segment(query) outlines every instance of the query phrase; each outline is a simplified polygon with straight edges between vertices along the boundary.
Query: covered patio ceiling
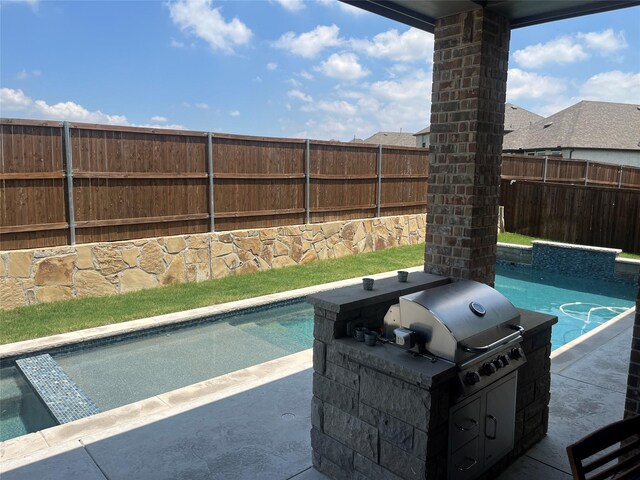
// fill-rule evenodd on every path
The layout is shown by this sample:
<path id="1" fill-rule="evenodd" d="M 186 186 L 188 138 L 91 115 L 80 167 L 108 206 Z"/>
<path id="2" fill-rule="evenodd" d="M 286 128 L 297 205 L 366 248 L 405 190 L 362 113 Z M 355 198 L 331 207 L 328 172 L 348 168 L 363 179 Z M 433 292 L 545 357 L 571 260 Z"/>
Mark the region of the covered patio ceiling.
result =
<path id="1" fill-rule="evenodd" d="M 371 12 L 429 32 L 433 33 L 436 21 L 441 18 L 456 14 L 481 8 L 486 8 L 510 20 L 511 28 L 518 28 L 558 20 L 624 8 L 640 4 L 639 0 L 537 0 L 533 1 L 519 0 L 341 0 L 341 1 Z"/>

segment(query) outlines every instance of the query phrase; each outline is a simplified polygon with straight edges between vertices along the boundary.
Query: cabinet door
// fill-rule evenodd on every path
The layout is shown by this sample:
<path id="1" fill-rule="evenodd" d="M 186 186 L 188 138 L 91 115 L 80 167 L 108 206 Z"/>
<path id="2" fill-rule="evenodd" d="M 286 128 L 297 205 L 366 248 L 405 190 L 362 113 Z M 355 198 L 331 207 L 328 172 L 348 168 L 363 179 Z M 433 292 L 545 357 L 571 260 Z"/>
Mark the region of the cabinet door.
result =
<path id="1" fill-rule="evenodd" d="M 496 461 L 513 448 L 515 420 L 515 406 L 517 377 L 513 376 L 507 381 L 495 387 L 489 389 L 486 394 L 486 406 L 483 431 L 484 435 L 484 467 L 486 468 Z"/>
<path id="2" fill-rule="evenodd" d="M 449 480 L 469 480 L 474 478 L 480 473 L 481 467 L 481 455 L 479 443 L 481 437 L 477 437 L 452 454 L 449 466 Z"/>

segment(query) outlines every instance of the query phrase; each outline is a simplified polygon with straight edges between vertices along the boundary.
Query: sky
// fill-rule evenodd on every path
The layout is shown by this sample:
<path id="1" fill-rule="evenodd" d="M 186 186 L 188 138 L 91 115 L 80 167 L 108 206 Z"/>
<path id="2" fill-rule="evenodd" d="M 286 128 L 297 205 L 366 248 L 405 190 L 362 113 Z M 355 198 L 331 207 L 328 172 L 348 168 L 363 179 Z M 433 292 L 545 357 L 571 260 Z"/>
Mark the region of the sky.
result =
<path id="1" fill-rule="evenodd" d="M 190 0 L 152 1 L 106 1 L 0 0 L 0 116 L 7 118 L 25 118 L 173 128 L 262 136 L 346 140 L 368 137 L 378 131 L 416 132 L 429 125 L 433 47 L 433 35 L 332 0 L 271 0 L 249 1 Z M 640 104 L 640 6 L 512 30 L 506 100 L 546 117 L 584 99 Z"/>

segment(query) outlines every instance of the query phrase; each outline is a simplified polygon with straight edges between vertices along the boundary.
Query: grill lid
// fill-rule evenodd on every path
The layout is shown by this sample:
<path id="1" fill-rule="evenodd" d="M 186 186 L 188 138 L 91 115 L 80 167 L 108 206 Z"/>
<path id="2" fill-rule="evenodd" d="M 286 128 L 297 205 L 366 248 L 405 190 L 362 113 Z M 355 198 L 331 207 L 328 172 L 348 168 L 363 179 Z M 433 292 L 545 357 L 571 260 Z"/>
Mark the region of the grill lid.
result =
<path id="1" fill-rule="evenodd" d="M 400 320 L 402 327 L 412 330 L 418 333 L 426 343 L 426 348 L 435 354 L 452 361 L 459 361 L 481 351 L 486 351 L 486 346 L 492 347 L 503 339 L 514 333 L 510 326 L 519 323 L 520 313 L 504 296 L 494 289 L 484 284 L 468 280 L 459 281 L 400 297 Z"/>

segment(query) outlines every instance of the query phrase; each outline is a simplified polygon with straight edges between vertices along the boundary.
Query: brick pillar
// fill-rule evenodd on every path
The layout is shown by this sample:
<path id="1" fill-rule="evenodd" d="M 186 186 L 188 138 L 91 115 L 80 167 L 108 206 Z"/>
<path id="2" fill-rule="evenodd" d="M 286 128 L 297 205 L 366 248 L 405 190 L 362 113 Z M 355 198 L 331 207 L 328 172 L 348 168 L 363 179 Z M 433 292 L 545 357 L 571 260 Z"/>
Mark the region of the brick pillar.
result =
<path id="1" fill-rule="evenodd" d="M 426 272 L 450 277 L 470 279 L 493 285 L 495 272 L 500 175 L 510 29 L 508 20 L 487 10 L 480 9 L 439 19 L 435 28 L 435 45 L 433 75 L 425 267 Z"/>
<path id="2" fill-rule="evenodd" d="M 632 340 L 629 369 L 628 374 L 628 381 L 625 408 L 625 418 L 640 415 L 640 275 L 639 278 L 639 286 L 636 303 L 635 321 L 632 336 Z"/>

